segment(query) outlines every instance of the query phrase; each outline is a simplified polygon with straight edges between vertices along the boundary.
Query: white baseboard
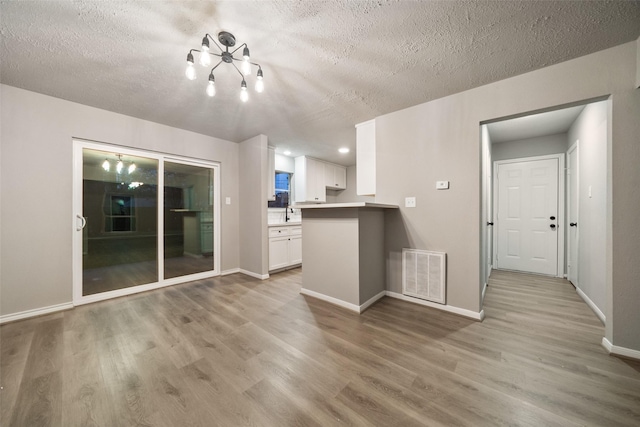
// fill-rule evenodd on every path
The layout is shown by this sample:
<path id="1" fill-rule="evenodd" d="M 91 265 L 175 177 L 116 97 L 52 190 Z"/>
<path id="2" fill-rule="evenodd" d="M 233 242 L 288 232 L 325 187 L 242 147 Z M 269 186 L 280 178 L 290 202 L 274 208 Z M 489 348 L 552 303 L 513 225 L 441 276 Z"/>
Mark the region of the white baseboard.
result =
<path id="1" fill-rule="evenodd" d="M 314 298 L 322 300 L 330 303 L 347 309 L 356 313 L 360 313 L 360 306 L 332 297 L 313 291 L 301 287 L 300 293 L 304 295 L 310 296 Z"/>
<path id="2" fill-rule="evenodd" d="M 269 278 L 269 274 L 264 274 L 264 275 L 246 270 L 242 269 L 238 269 L 238 272 L 261 280 L 264 280 Z"/>
<path id="3" fill-rule="evenodd" d="M 606 324 L 606 317 L 604 314 L 595 304 L 580 288 L 576 286 L 576 290 L 578 294 L 592 310 L 604 325 Z"/>
<path id="4" fill-rule="evenodd" d="M 449 312 L 469 318 L 476 320 L 481 321 L 485 318 L 484 309 L 479 312 L 475 312 L 457 307 L 453 306 L 435 303 L 417 298 L 410 297 L 405 295 L 390 291 L 386 291 L 386 295 L 390 297 L 410 302 L 445 311 Z"/>
<path id="5" fill-rule="evenodd" d="M 640 351 L 618 346 L 613 345 L 605 336 L 602 340 L 602 346 L 610 353 L 608 354 L 617 355 L 633 359 L 640 360 Z"/>
<path id="6" fill-rule="evenodd" d="M 235 268 L 231 269 L 225 270 L 221 272 L 221 276 L 224 276 L 232 274 L 239 273 L 240 271 L 240 269 L 238 268 Z"/>
<path id="7" fill-rule="evenodd" d="M 16 313 L 9 314 L 0 316 L 0 324 L 43 315 L 66 310 L 71 309 L 75 306 L 70 302 L 34 309 L 28 310 Z"/>
<path id="8" fill-rule="evenodd" d="M 380 299 L 386 295 L 386 291 L 381 291 L 381 292 L 377 294 L 359 306 L 359 313 L 361 313 Z"/>

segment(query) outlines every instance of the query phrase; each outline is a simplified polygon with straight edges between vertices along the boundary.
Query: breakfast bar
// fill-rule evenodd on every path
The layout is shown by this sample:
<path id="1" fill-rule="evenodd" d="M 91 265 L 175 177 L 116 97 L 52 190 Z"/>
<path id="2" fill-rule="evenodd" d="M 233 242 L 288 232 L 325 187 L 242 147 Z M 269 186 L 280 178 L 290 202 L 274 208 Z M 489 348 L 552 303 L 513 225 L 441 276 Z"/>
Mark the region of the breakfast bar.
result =
<path id="1" fill-rule="evenodd" d="M 396 205 L 363 202 L 344 203 L 296 205 L 302 212 L 302 227 L 304 238 L 302 245 L 304 264 L 302 274 L 302 294 L 321 299 L 359 313 L 385 295 L 386 272 L 384 246 L 384 212 L 388 209 L 398 209 Z"/>

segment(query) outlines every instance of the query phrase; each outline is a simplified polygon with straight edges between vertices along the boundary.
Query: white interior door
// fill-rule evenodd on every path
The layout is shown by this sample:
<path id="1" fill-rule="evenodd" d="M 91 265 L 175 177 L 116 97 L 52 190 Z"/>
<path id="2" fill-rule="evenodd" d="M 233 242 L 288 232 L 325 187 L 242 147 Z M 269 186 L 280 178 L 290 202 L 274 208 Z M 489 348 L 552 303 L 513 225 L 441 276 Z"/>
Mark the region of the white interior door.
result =
<path id="1" fill-rule="evenodd" d="M 559 158 L 546 158 L 544 159 L 498 163 L 496 180 L 498 184 L 497 199 L 497 268 L 551 275 L 558 275 L 558 180 Z"/>
<path id="2" fill-rule="evenodd" d="M 579 154 L 578 141 L 568 150 L 567 157 L 568 197 L 568 220 L 569 224 L 568 231 L 568 243 L 567 254 L 568 258 L 567 267 L 567 274 L 568 280 L 572 282 L 577 288 L 578 284 L 578 240 L 579 236 L 578 223 L 579 190 L 578 167 L 578 158 Z"/>

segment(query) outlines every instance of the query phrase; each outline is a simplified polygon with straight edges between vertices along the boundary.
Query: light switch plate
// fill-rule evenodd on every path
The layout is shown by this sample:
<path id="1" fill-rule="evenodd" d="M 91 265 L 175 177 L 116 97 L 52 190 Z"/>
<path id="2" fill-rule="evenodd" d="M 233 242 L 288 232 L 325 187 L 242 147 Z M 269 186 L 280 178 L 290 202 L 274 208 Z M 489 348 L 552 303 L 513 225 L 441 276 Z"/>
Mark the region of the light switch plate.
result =
<path id="1" fill-rule="evenodd" d="M 225 201 L 226 205 L 231 205 L 231 199 L 230 197 L 226 197 Z"/>
<path id="2" fill-rule="evenodd" d="M 445 189 L 449 189 L 449 181 L 437 181 L 436 184 L 436 189 L 441 190 Z"/>
<path id="3" fill-rule="evenodd" d="M 416 207 L 416 198 L 414 197 L 406 197 L 405 200 L 405 207 L 412 208 Z"/>

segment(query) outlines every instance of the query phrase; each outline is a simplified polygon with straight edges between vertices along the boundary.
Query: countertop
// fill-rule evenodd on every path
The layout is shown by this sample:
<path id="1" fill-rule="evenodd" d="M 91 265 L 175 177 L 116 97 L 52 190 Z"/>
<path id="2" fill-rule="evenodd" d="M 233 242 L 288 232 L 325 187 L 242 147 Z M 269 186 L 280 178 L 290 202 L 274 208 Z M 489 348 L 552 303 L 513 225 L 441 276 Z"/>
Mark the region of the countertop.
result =
<path id="1" fill-rule="evenodd" d="M 272 223 L 268 224 L 268 227 L 273 227 L 292 226 L 301 225 L 301 221 L 288 221 L 290 222 Z"/>
<path id="2" fill-rule="evenodd" d="M 396 205 L 382 204 L 378 203 L 364 202 L 351 202 L 349 203 L 309 204 L 305 205 L 295 205 L 295 208 L 306 209 L 321 209 L 344 208 L 372 208 L 395 209 L 400 208 Z"/>

